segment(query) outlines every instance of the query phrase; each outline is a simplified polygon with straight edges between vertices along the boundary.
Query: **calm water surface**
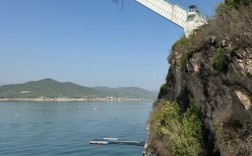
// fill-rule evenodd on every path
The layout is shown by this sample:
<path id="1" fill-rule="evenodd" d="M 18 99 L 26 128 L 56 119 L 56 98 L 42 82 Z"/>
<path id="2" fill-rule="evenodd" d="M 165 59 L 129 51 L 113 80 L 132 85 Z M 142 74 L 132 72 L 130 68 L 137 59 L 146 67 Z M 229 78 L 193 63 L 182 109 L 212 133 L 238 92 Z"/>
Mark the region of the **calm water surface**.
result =
<path id="1" fill-rule="evenodd" d="M 8 102 L 4 103 L 0 103 L 0 155 L 3 156 L 82 156 L 142 156 L 143 147 L 124 145 L 107 145 L 103 146 L 99 145 L 90 145 L 89 141 L 95 138 L 112 137 L 116 137 L 121 139 L 134 140 L 141 140 L 146 139 L 147 135 L 146 130 L 146 124 L 152 104 L 147 102 L 131 102 L 111 103 L 107 102 L 95 103 L 83 103 L 79 102 L 71 103 L 43 103 L 21 102 Z"/>

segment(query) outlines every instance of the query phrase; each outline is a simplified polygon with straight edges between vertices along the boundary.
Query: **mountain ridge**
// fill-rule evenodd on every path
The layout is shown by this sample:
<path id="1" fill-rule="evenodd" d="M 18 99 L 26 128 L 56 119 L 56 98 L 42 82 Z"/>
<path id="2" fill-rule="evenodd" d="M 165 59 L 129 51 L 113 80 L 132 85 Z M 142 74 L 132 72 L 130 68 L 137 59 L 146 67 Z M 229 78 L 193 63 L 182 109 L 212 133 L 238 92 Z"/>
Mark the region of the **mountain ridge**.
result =
<path id="1" fill-rule="evenodd" d="M 40 80 L 36 81 L 30 81 L 25 83 L 19 84 L 15 84 L 0 86 L 0 98 L 36 98 L 40 97 L 53 98 L 57 98 L 61 97 L 68 98 L 93 98 L 98 97 L 102 98 L 107 97 L 114 97 L 119 98 L 117 97 L 140 98 L 147 98 L 154 99 L 156 96 L 155 92 L 150 91 L 137 87 L 120 87 L 116 88 L 104 87 L 89 87 L 83 86 L 70 82 L 60 82 L 50 78 Z"/>

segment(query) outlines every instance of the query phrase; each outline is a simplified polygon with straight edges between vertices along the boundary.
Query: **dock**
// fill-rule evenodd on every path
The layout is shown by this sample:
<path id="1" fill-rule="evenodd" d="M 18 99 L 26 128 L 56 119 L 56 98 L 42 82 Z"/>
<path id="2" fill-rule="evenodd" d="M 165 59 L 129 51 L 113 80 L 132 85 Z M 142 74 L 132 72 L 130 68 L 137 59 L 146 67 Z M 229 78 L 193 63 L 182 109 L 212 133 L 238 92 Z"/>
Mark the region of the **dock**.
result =
<path id="1" fill-rule="evenodd" d="M 144 140 L 136 141 L 124 140 L 120 140 L 116 138 L 104 138 L 102 139 L 94 139 L 90 141 L 90 144 L 105 145 L 113 144 L 124 145 L 132 145 L 139 146 L 143 146 L 145 145 L 145 141 Z"/>

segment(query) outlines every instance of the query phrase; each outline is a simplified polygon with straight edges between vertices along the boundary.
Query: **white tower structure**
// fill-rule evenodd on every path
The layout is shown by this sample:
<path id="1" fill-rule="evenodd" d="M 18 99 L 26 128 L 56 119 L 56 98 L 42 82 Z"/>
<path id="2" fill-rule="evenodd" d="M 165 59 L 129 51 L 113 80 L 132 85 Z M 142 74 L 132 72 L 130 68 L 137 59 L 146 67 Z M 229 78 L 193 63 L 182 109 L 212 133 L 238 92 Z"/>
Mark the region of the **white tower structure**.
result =
<path id="1" fill-rule="evenodd" d="M 187 11 L 176 5 L 173 5 L 168 2 L 164 0 L 136 0 L 136 1 L 153 11 L 167 19 L 184 29 L 185 35 L 187 37 L 189 37 L 190 34 L 192 34 L 193 30 L 197 29 L 198 27 L 207 23 L 207 21 L 200 15 L 199 11 L 195 5 L 193 5 L 189 6 L 189 10 Z"/>

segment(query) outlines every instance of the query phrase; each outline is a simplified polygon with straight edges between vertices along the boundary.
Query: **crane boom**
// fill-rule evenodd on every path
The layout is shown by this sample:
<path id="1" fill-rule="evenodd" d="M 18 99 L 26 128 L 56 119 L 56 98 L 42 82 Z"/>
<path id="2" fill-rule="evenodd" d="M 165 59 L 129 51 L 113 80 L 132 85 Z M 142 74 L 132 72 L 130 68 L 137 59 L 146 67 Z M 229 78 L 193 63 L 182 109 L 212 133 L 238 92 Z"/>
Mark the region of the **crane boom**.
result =
<path id="1" fill-rule="evenodd" d="M 168 2 L 164 0 L 135 0 L 138 2 L 151 10 L 165 18 L 174 23 L 180 27 L 182 27 L 184 30 L 186 37 L 189 37 L 190 34 L 192 34 L 193 30 L 197 29 L 198 27 L 207 23 L 205 19 L 201 16 L 198 10 L 195 5 L 189 6 L 189 10 L 187 11 L 176 5 L 173 5 Z"/>
<path id="2" fill-rule="evenodd" d="M 173 5 L 163 0 L 135 0 L 140 3 L 146 7 L 160 15 L 174 23 L 183 28 L 184 27 L 186 26 L 187 13 L 188 12 L 176 5 Z"/>

